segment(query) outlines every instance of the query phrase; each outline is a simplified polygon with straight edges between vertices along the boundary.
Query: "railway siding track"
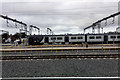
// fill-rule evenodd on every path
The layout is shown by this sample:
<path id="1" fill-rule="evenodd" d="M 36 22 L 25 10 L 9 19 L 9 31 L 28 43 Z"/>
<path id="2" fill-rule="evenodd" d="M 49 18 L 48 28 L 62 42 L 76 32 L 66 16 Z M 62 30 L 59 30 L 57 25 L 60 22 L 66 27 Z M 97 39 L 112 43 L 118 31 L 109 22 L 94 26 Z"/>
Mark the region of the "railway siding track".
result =
<path id="1" fill-rule="evenodd" d="M 31 59 L 57 59 L 70 58 L 120 58 L 120 54 L 102 54 L 96 55 L 98 54 L 91 54 L 93 55 L 89 54 L 91 55 L 42 55 L 36 56 L 38 55 L 34 56 L 4 56 L 0 57 L 1 60 L 18 60 Z"/>
<path id="2" fill-rule="evenodd" d="M 99 47 L 91 47 L 87 48 L 77 47 L 69 47 L 65 48 L 62 47 L 58 48 L 28 48 L 24 49 L 26 48 L 20 49 L 0 49 L 0 52 L 13 52 L 26 51 L 52 51 L 50 50 L 54 51 L 58 50 L 56 51 L 67 50 L 99 50 L 97 49 L 102 50 L 120 50 L 120 47 L 107 47 L 103 48 Z"/>

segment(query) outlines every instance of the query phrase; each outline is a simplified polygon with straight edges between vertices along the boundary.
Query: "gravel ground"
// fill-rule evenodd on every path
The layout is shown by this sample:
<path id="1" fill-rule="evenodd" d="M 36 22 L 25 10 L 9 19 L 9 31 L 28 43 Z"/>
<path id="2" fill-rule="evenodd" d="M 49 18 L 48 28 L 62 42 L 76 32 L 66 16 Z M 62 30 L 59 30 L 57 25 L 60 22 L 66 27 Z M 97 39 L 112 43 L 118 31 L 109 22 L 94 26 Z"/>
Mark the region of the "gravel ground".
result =
<path id="1" fill-rule="evenodd" d="M 25 60 L 9 61 L 2 61 L 2 77 L 6 78 L 9 77 L 44 77 L 42 76 L 47 77 L 61 77 L 65 76 L 74 77 L 72 76 L 76 77 L 78 76 L 81 77 L 112 77 L 110 76 L 114 77 L 118 76 L 118 60 L 120 59 L 57 59 L 53 60 L 55 59 L 48 60 L 50 59 L 46 59 L 42 60 Z"/>

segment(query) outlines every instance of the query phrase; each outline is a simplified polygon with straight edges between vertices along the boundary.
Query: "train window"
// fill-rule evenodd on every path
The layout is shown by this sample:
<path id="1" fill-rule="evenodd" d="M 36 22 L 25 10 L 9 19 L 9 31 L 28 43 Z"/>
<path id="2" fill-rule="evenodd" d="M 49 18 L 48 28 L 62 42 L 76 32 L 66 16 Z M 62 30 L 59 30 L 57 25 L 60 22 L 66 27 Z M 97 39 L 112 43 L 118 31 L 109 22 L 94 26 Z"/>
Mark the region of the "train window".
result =
<path id="1" fill-rule="evenodd" d="M 83 39 L 83 37 L 78 37 L 78 39 Z"/>
<path id="2" fill-rule="evenodd" d="M 115 36 L 111 36 L 112 39 L 117 37 Z"/>
<path id="3" fill-rule="evenodd" d="M 120 36 L 117 36 L 118 39 L 120 39 Z"/>
<path id="4" fill-rule="evenodd" d="M 95 37 L 94 36 L 90 36 L 89 39 L 94 39 Z"/>
<path id="5" fill-rule="evenodd" d="M 101 36 L 96 36 L 96 39 L 101 39 Z"/>
<path id="6" fill-rule="evenodd" d="M 76 39 L 76 37 L 71 37 L 71 39 Z"/>
<path id="7" fill-rule="evenodd" d="M 54 38 L 51 38 L 51 40 L 56 40 L 56 37 L 52 37 Z"/>
<path id="8" fill-rule="evenodd" d="M 62 40 L 62 37 L 57 37 L 57 40 Z"/>

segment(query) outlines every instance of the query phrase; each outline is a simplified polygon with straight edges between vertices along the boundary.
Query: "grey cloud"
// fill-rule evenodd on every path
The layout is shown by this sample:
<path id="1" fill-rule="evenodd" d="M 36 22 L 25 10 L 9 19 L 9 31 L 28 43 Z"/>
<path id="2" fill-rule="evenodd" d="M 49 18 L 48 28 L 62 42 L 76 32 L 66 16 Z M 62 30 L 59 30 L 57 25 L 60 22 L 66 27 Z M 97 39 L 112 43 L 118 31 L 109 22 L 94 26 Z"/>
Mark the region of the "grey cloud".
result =
<path id="1" fill-rule="evenodd" d="M 46 28 L 48 27 L 52 28 L 55 32 L 56 33 L 58 34 L 71 32 L 72 33 L 81 33 L 83 29 L 84 28 L 90 25 L 94 22 L 102 18 L 114 13 L 118 11 L 118 9 L 117 2 L 85 2 L 87 3 L 79 2 L 74 2 L 71 0 L 72 1 L 62 2 L 58 2 L 56 1 L 52 2 L 50 1 L 42 3 L 38 2 L 39 3 L 35 2 L 10 2 L 2 3 L 2 14 L 7 15 L 11 17 L 24 22 L 28 24 L 28 25 L 32 24 L 40 27 L 41 28 L 43 33 L 45 34 L 46 32 Z M 43 0 L 45 1 L 47 0 Z M 78 27 L 75 27 L 76 26 Z"/>

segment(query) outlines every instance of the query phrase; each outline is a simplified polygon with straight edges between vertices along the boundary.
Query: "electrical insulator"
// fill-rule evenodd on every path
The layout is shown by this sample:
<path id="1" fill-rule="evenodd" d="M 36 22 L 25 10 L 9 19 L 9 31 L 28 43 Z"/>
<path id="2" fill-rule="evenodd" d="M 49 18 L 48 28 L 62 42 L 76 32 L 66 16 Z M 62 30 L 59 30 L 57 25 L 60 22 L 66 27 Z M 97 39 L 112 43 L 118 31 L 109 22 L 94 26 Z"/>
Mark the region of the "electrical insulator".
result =
<path id="1" fill-rule="evenodd" d="M 107 21 L 106 19 L 105 26 L 107 26 Z"/>
<path id="2" fill-rule="evenodd" d="M 9 27 L 8 23 L 9 23 L 7 19 L 6 18 L 7 27 Z"/>
<path id="3" fill-rule="evenodd" d="M 112 23 L 113 25 L 115 21 L 115 17 L 113 17 Z"/>
<path id="4" fill-rule="evenodd" d="M 15 21 L 15 28 L 17 28 L 17 23 Z"/>

